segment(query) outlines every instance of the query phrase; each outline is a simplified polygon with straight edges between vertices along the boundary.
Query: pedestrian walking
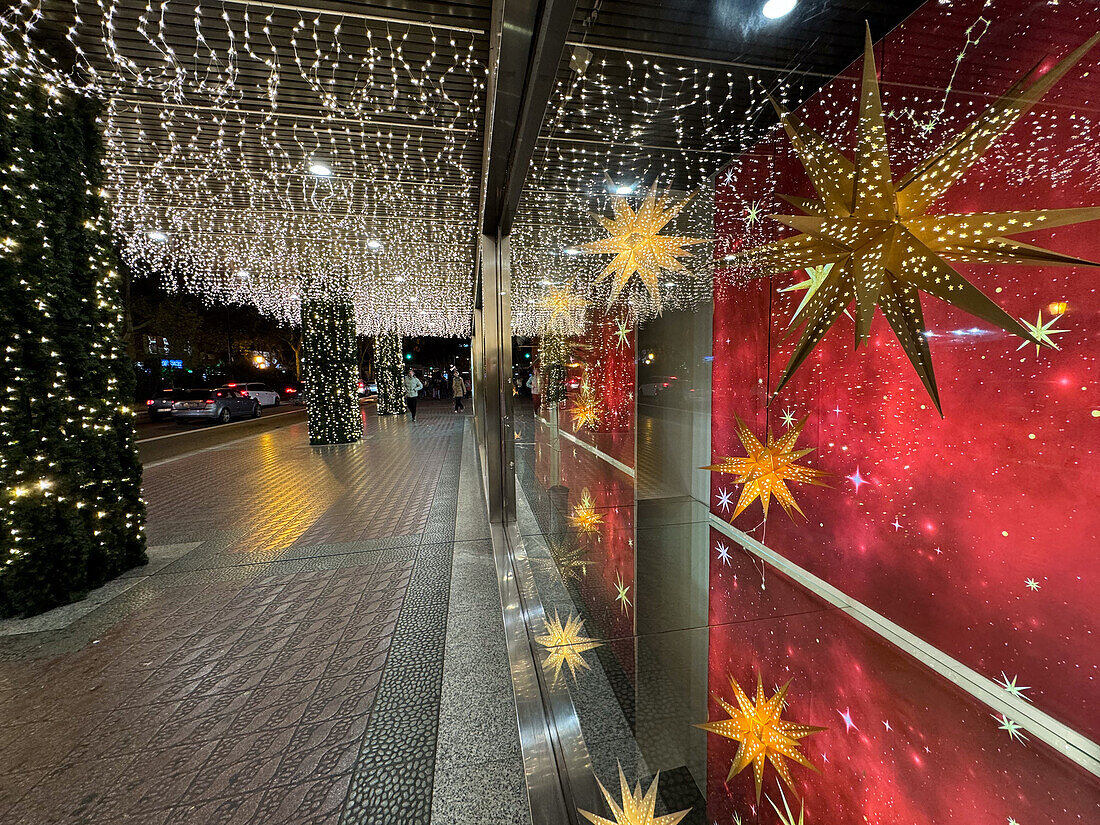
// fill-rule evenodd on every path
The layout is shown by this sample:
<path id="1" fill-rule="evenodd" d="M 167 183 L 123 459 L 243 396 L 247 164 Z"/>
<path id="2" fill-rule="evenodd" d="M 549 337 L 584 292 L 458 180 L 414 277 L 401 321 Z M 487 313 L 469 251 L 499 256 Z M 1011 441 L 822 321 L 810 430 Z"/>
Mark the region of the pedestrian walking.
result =
<path id="1" fill-rule="evenodd" d="M 465 383 L 460 373 L 456 371 L 452 381 L 452 386 L 454 397 L 454 412 L 457 413 L 464 410 L 463 400 L 465 393 Z"/>
<path id="2" fill-rule="evenodd" d="M 424 385 L 415 374 L 414 370 L 410 368 L 407 375 L 404 380 L 406 400 L 407 406 L 410 413 L 412 422 L 416 420 L 417 401 L 420 393 Z"/>

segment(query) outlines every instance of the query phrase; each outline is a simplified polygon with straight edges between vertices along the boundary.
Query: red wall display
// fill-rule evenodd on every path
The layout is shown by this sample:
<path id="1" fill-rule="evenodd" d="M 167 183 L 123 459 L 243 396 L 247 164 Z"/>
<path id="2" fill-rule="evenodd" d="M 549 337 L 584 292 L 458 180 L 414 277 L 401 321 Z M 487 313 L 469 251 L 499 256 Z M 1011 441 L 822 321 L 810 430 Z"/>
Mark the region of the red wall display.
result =
<path id="1" fill-rule="evenodd" d="M 1055 348 L 1036 348 L 932 297 L 921 297 L 944 414 L 942 420 L 880 311 L 867 344 L 855 351 L 852 319 L 841 317 L 787 386 L 766 406 L 798 337 L 784 337 L 802 293 L 783 290 L 805 279 L 804 273 L 717 284 L 714 323 L 713 459 L 744 454 L 734 429 L 737 415 L 761 438 L 809 416 L 798 446 L 815 448 L 801 463 L 829 472 L 828 487 L 788 484 L 806 518 L 773 507 L 765 525 L 757 502 L 733 522 L 767 546 L 990 679 L 1017 681 L 1029 701 L 1094 740 L 1100 738 L 1100 716 L 1095 709 L 1100 653 L 1097 603 L 1100 394 L 1096 374 L 1100 268 L 953 263 L 957 270 L 1016 318 L 1053 323 Z M 1100 29 L 1100 6 L 1083 0 L 1037 3 L 1026 0 L 957 0 L 949 5 L 931 1 L 876 47 L 893 173 L 898 179 L 1037 64 L 1044 70 Z M 1005 786 L 999 760 L 1028 761 L 1042 746 L 1011 741 L 996 721 L 955 699 L 935 700 L 908 722 L 909 751 L 882 755 L 880 718 L 862 730 L 876 747 L 844 750 L 845 771 L 893 789 L 890 803 L 859 790 L 831 791 L 812 821 L 924 822 L 1077 822 L 1089 818 L 1066 801 L 1054 779 L 1026 801 L 1033 811 L 1026 820 L 1009 801 L 1027 794 Z M 1100 206 L 1100 52 L 1099 45 L 928 211 L 937 214 Z M 755 214 L 795 213 L 778 195 L 811 196 L 812 188 L 784 133 L 777 131 L 719 174 L 716 189 L 716 255 L 721 256 L 789 233 Z M 831 727 L 847 704 L 882 718 L 901 718 L 907 700 L 860 644 L 837 628 L 816 662 L 799 662 Z M 859 61 L 798 110 L 802 119 L 852 158 Z M 730 666 L 745 685 L 755 659 L 781 671 L 788 666 L 780 649 L 753 650 L 744 638 L 724 643 L 712 646 L 711 686 L 721 693 Z M 1089 260 L 1100 260 L 1100 221 L 1012 237 Z M 712 564 L 711 621 L 731 622 L 746 591 L 732 592 L 723 566 Z M 712 511 L 727 519 L 740 489 L 731 476 L 713 474 Z M 945 740 L 955 734 L 957 759 L 921 753 L 917 735 Z M 806 658 L 822 631 L 791 629 L 787 648 Z M 724 779 L 733 752 L 712 751 L 712 778 Z M 861 671 L 853 684 L 837 683 L 847 664 Z M 883 758 L 912 763 L 884 771 Z"/>

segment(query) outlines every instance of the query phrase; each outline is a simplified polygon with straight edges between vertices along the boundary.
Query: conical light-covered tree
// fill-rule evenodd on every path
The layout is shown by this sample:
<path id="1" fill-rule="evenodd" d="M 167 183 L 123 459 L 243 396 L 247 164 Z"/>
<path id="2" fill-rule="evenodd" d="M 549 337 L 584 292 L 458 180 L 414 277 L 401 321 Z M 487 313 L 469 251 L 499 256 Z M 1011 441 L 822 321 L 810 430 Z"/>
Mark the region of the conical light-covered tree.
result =
<path id="1" fill-rule="evenodd" d="M 33 66 L 8 52 L 0 77 L 0 330 L 5 343 L 0 358 L 0 487 L 0 615 L 27 615 L 73 600 L 125 570 L 146 562 L 140 465 L 134 444 L 133 372 L 122 345 L 119 276 L 114 267 L 101 191 L 103 147 L 96 101 L 53 87 Z"/>

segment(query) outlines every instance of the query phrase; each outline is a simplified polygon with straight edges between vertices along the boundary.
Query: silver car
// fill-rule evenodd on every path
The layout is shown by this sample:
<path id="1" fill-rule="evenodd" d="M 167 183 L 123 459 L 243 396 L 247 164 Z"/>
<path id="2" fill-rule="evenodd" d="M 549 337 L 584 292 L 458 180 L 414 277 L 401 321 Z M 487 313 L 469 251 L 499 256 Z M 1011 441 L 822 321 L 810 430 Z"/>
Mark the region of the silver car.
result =
<path id="1" fill-rule="evenodd" d="M 262 411 L 258 400 L 243 395 L 239 390 L 228 386 L 215 389 L 205 389 L 181 391 L 172 405 L 171 415 L 179 424 L 189 420 L 202 420 L 227 424 L 232 418 L 259 417 Z"/>

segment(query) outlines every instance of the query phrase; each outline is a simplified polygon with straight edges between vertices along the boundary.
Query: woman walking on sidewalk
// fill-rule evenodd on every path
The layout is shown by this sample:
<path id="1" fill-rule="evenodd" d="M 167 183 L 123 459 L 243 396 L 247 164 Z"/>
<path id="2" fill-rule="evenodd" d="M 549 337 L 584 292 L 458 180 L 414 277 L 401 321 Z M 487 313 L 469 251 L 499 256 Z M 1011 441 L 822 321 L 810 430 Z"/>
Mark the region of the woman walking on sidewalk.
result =
<path id="1" fill-rule="evenodd" d="M 406 399 L 407 406 L 411 415 L 411 420 L 415 422 L 416 418 L 417 400 L 420 392 L 423 388 L 423 384 L 417 377 L 413 369 L 410 368 L 407 375 L 404 380 Z"/>
<path id="2" fill-rule="evenodd" d="M 463 399 L 465 394 L 465 383 L 460 373 L 455 371 L 452 382 L 452 386 L 454 398 L 454 413 L 464 411 Z"/>

